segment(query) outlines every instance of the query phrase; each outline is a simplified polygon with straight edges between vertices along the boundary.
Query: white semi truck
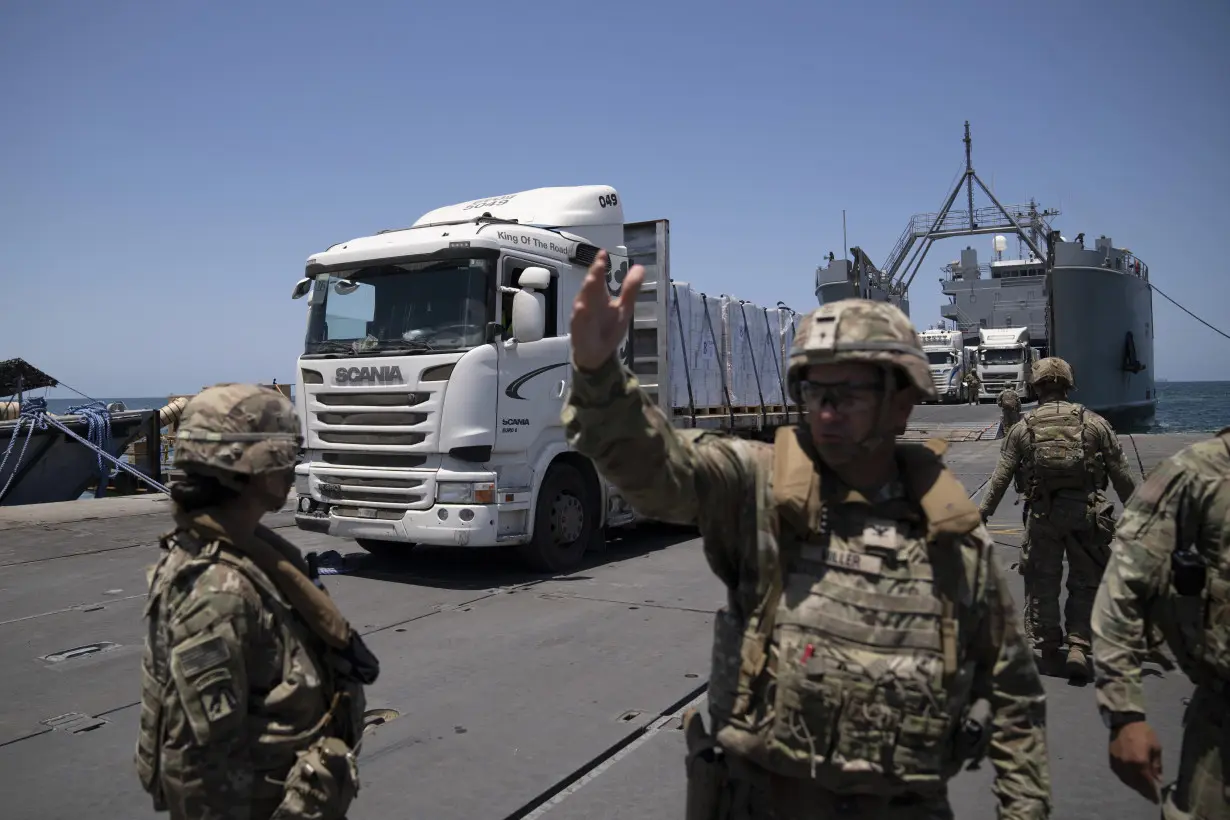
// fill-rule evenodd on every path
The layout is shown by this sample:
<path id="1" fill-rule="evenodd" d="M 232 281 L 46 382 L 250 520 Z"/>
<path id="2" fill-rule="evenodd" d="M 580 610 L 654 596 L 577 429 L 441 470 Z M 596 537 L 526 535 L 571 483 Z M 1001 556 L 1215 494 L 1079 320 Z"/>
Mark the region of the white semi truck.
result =
<path id="1" fill-rule="evenodd" d="M 920 333 L 920 341 L 924 352 L 928 359 L 931 376 L 937 392 L 939 403 L 960 402 L 964 394 L 963 378 L 965 378 L 967 362 L 962 332 L 939 329 L 930 329 Z"/>
<path id="2" fill-rule="evenodd" d="M 1033 401 L 1032 366 L 1038 358 L 1037 349 L 1031 346 L 1029 327 L 980 329 L 980 343 L 978 347 L 978 372 L 981 382 L 980 400 L 996 400 L 1001 391 L 1009 387 L 1015 390 L 1023 401 Z"/>
<path id="3" fill-rule="evenodd" d="M 339 243 L 310 257 L 292 296 L 310 295 L 305 350 L 298 363 L 297 407 L 305 432 L 304 459 L 296 470 L 298 527 L 354 540 L 373 554 L 399 554 L 414 545 L 517 548 L 534 568 L 555 572 L 577 565 L 587 548 L 603 544 L 605 528 L 631 523 L 636 516 L 617 490 L 601 479 L 589 460 L 569 449 L 560 417 L 571 374 L 568 330 L 573 299 L 600 247 L 609 253 L 608 291 L 616 296 L 631 264 L 646 265 L 645 283 L 620 356 L 675 426 L 718 428 L 757 438 L 801 417 L 785 392 L 786 355 L 800 317 L 782 304 L 767 309 L 726 296 L 713 297 L 671 279 L 668 220 L 624 224 L 622 198 L 608 185 L 538 189 L 461 203 L 428 212 L 412 226 Z"/>

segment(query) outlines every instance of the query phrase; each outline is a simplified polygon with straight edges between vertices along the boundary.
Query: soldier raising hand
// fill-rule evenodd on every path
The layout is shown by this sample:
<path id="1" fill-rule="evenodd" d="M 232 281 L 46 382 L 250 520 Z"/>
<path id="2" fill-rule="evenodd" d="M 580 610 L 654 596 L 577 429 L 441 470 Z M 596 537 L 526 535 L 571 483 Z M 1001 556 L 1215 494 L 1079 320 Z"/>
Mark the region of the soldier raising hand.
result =
<path id="1" fill-rule="evenodd" d="M 572 390 L 562 415 L 570 445 L 590 459 L 640 513 L 658 520 L 699 525 L 707 562 L 728 591 L 728 604 L 716 614 L 709 698 L 710 730 L 695 713 L 687 717 L 688 820 L 952 817 L 946 785 L 965 763 L 987 754 L 995 767 L 1000 819 L 1041 820 L 1051 811 L 1044 695 L 1031 654 L 1018 631 L 1015 609 L 976 505 L 942 462 L 943 443 L 898 443 L 917 400 L 936 396 L 926 357 L 909 318 L 892 305 L 854 299 L 827 304 L 803 318 L 788 360 L 787 389 L 805 411 L 804 423 L 779 429 L 772 445 L 700 430 L 676 430 L 614 356 L 631 315 L 641 273 L 634 267 L 617 302 L 607 296 L 602 259 L 597 260 L 574 307 Z"/>

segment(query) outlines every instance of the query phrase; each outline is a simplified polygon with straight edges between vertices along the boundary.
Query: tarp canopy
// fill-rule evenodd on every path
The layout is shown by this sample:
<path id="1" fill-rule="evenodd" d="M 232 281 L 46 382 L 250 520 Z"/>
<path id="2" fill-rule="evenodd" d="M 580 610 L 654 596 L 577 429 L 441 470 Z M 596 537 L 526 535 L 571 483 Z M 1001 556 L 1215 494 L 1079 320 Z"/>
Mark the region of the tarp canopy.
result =
<path id="1" fill-rule="evenodd" d="M 58 381 L 42 371 L 30 365 L 21 358 L 0 361 L 0 396 L 10 396 L 15 394 L 20 390 L 25 391 L 58 386 Z"/>

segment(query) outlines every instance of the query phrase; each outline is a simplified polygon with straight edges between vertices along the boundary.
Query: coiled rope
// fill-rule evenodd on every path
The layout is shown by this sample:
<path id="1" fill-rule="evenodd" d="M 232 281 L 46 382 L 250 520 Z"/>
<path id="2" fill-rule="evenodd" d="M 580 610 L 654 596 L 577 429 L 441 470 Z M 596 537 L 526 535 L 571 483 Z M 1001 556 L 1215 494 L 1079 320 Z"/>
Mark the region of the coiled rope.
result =
<path id="1" fill-rule="evenodd" d="M 33 398 L 22 404 L 14 430 L 3 457 L 0 461 L 0 475 L 2 475 L 20 435 L 23 423 L 29 422 L 24 441 L 19 455 L 3 487 L 0 491 L 0 499 L 4 498 L 24 459 L 32 434 L 36 429 L 41 430 L 47 429 L 46 400 L 42 398 Z"/>

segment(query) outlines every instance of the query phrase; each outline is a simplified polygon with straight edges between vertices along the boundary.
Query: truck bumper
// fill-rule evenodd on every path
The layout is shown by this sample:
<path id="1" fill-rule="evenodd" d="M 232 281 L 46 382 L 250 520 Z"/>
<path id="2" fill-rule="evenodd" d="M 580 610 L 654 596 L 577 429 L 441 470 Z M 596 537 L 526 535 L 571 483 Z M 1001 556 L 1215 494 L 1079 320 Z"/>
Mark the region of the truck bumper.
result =
<path id="1" fill-rule="evenodd" d="M 498 534 L 497 505 L 455 504 L 437 504 L 426 510 L 406 511 L 402 518 L 393 520 L 343 517 L 326 512 L 296 512 L 295 523 L 301 529 L 341 538 L 382 540 L 424 545 L 458 547 L 487 547 L 500 545 L 516 539 L 501 538 Z"/>

